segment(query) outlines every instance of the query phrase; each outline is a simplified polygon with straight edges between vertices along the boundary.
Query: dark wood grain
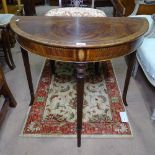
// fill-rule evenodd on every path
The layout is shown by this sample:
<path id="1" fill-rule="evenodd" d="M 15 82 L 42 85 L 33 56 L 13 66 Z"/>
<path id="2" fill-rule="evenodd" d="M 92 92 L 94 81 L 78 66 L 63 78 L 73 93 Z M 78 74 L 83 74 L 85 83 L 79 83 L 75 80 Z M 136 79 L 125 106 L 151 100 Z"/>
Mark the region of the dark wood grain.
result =
<path id="1" fill-rule="evenodd" d="M 148 25 L 147 21 L 145 19 L 129 18 L 98 18 L 88 17 L 84 18 L 74 17 L 14 17 L 11 22 L 11 26 L 14 31 L 17 35 L 17 39 L 20 45 L 25 49 L 33 53 L 55 60 L 68 61 L 72 61 L 76 62 L 79 61 L 83 62 L 94 61 L 100 61 L 109 59 L 131 53 L 142 43 L 142 40 L 138 38 L 143 35 L 147 29 Z M 15 21 L 18 19 L 20 21 Z"/>
<path id="2" fill-rule="evenodd" d="M 131 18 L 112 18 L 90 17 L 82 17 L 84 18 L 76 17 L 14 17 L 11 22 L 11 26 L 14 31 L 20 36 L 24 37 L 26 39 L 39 43 L 51 46 L 81 48 L 81 47 L 86 48 L 104 47 L 109 46 L 116 45 L 134 40 L 135 38 L 140 36 L 146 31 L 147 27 L 147 21 L 143 19 Z M 80 42 L 87 45 L 75 45 Z M 17 18 L 20 21 L 16 21 Z"/>

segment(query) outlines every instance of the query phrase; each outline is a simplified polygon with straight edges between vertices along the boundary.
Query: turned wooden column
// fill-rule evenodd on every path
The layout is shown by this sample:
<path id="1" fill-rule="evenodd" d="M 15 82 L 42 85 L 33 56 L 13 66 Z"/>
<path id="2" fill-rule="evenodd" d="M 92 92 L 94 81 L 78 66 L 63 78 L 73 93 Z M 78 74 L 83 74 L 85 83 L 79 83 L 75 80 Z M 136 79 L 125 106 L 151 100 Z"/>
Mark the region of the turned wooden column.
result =
<path id="1" fill-rule="evenodd" d="M 83 110 L 83 106 L 84 90 L 84 82 L 85 72 L 86 64 L 84 63 L 80 63 L 76 64 L 76 69 L 77 85 L 77 146 L 80 147 L 81 145 L 81 140 L 82 126 Z"/>

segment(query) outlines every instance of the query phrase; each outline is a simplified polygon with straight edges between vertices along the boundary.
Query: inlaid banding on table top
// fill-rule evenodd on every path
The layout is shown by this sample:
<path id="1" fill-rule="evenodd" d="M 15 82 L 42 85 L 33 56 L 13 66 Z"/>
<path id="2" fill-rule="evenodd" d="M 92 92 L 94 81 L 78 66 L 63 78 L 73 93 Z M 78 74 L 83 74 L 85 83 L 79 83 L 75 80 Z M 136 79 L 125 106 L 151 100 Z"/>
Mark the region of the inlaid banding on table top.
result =
<path id="1" fill-rule="evenodd" d="M 70 48 L 52 47 L 44 45 L 39 44 L 35 42 L 30 42 L 26 39 L 21 37 L 18 37 L 17 39 L 20 45 L 26 50 L 39 55 L 50 59 L 63 61 L 78 62 L 84 62 L 101 61 L 105 60 L 110 59 L 121 56 L 126 55 L 136 50 L 137 46 L 138 48 L 142 42 L 142 39 L 137 39 L 137 42 L 136 40 L 128 43 L 115 46 L 99 48 L 90 48 L 86 49 L 84 48 L 82 49 Z"/>
<path id="2" fill-rule="evenodd" d="M 148 24 L 146 20 L 142 19 L 122 17 L 107 17 L 103 18 L 99 17 L 14 17 L 11 22 L 11 26 L 17 35 L 21 36 L 35 42 L 43 44 L 50 46 L 69 47 L 80 48 L 89 48 L 87 47 L 93 48 L 111 46 L 121 44 L 126 42 L 131 41 L 140 36 L 144 34 L 147 29 Z M 84 43 L 86 44 L 77 45 L 77 43 Z M 16 19 L 20 19 L 17 23 Z"/>

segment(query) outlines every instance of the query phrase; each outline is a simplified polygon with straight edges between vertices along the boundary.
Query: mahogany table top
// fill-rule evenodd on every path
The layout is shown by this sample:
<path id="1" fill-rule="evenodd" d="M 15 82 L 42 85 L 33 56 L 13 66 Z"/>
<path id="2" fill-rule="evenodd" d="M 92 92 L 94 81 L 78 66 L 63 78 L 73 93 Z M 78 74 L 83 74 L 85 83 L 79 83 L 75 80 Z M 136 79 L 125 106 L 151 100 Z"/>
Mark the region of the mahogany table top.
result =
<path id="1" fill-rule="evenodd" d="M 76 48 L 83 47 L 102 47 L 119 44 L 130 41 L 144 34 L 147 29 L 147 21 L 143 19 L 131 18 L 125 18 L 127 17 L 122 18 L 110 17 L 112 18 L 90 17 L 38 17 L 32 16 L 34 17 L 14 17 L 12 20 L 11 25 L 14 31 L 21 36 L 37 42 L 43 43 L 51 46 L 55 46 L 78 47 Z M 78 45 L 75 43 L 86 43 Z M 15 20 L 19 19 L 19 21 Z"/>
<path id="2" fill-rule="evenodd" d="M 33 16 L 26 17 L 15 16 L 11 21 L 11 27 L 17 35 L 17 39 L 20 45 L 27 50 L 45 57 L 56 60 L 69 61 L 100 61 L 128 54 L 134 51 L 142 42 L 140 38 L 146 32 L 148 28 L 148 24 L 145 18 L 140 18 L 116 17 L 58 17 Z M 68 54 L 66 50 L 70 50 Z M 60 50 L 61 47 L 64 50 Z M 80 49 L 80 54 L 78 53 Z M 78 56 L 74 56 L 78 54 Z"/>

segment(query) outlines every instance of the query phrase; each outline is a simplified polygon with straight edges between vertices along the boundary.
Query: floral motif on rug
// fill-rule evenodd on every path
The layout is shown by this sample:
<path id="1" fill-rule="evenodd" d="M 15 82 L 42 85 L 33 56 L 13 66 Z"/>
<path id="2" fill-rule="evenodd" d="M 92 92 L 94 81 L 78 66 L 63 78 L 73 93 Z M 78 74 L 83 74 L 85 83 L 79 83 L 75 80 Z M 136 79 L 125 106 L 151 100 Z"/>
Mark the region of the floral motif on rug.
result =
<path id="1" fill-rule="evenodd" d="M 35 136 L 48 136 L 67 137 L 76 136 L 77 106 L 77 102 L 75 69 L 74 64 L 70 63 L 62 63 L 60 62 L 56 63 L 56 71 L 54 75 L 52 75 L 49 61 L 47 61 L 43 70 L 38 86 L 36 93 L 34 102 L 30 109 L 23 131 L 22 135 Z M 128 121 L 122 122 L 120 112 L 125 112 L 125 110 L 121 97 L 115 76 L 112 65 L 110 61 L 105 62 L 101 63 L 100 75 L 95 77 L 94 69 L 94 65 L 90 64 L 87 66 L 85 79 L 84 90 L 83 117 L 82 135 L 90 137 L 102 137 L 115 136 L 113 137 L 122 136 L 131 136 L 131 129 Z"/>

